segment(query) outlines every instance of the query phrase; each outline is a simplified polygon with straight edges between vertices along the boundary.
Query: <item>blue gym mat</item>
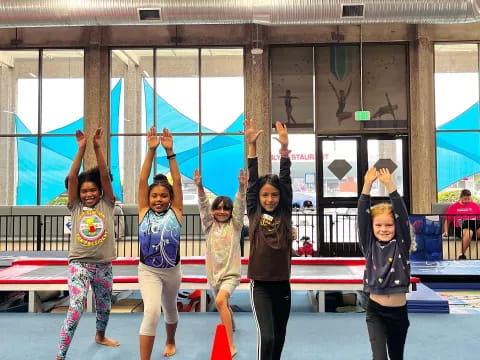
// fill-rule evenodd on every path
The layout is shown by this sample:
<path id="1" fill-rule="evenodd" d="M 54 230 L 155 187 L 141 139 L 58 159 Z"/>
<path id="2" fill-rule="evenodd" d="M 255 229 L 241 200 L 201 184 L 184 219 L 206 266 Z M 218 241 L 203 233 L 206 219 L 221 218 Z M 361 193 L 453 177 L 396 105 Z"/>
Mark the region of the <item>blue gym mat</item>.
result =
<path id="1" fill-rule="evenodd" d="M 411 292 L 407 294 L 407 304 L 409 313 L 449 313 L 449 305 L 448 300 L 444 299 L 434 291 L 424 284 L 420 283 L 421 284 L 417 284 L 417 290 Z"/>
<path id="2" fill-rule="evenodd" d="M 480 260 L 446 260 L 444 261 L 411 261 L 411 275 L 420 278 L 423 284 L 425 284 L 432 289 L 438 290 L 441 289 L 480 289 Z"/>

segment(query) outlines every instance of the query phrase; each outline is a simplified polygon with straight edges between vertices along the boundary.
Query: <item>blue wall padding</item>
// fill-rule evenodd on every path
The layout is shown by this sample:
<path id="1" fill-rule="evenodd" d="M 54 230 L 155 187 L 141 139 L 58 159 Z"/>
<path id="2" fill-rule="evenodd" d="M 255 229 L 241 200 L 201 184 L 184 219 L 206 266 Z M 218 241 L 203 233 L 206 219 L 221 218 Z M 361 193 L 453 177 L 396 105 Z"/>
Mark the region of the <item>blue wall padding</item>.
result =
<path id="1" fill-rule="evenodd" d="M 442 260 L 443 256 L 442 247 L 442 217 L 438 217 L 438 220 L 424 215 L 410 215 L 409 220 L 415 237 L 413 239 L 416 243 L 416 250 L 410 254 L 410 260 L 427 261 L 425 260 L 432 261 Z"/>

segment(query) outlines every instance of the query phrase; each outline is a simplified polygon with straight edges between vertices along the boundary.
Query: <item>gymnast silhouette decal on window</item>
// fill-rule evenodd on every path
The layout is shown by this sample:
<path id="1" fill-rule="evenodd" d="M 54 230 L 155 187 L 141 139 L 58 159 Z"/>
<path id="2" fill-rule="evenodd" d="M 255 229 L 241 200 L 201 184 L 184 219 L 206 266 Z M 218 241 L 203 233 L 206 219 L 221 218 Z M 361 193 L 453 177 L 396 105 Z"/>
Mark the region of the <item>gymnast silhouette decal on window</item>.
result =
<path id="1" fill-rule="evenodd" d="M 293 113 L 293 109 L 292 100 L 295 99 L 299 99 L 299 97 L 291 95 L 291 90 L 287 89 L 284 96 L 280 96 L 279 98 L 283 98 L 284 100 L 285 110 L 287 118 L 286 124 L 292 124 L 290 123 L 296 124 L 296 121 L 293 116 L 292 111 Z"/>
<path id="2" fill-rule="evenodd" d="M 340 122 L 349 118 L 352 117 L 352 112 L 349 112 L 345 111 L 346 104 L 348 96 L 349 96 L 352 84 L 352 80 L 350 80 L 348 87 L 346 91 L 342 89 L 338 90 L 336 88 L 330 80 L 328 80 L 328 83 L 334 92 L 336 96 L 338 104 L 338 107 L 336 113 L 337 120 L 340 124 Z"/>

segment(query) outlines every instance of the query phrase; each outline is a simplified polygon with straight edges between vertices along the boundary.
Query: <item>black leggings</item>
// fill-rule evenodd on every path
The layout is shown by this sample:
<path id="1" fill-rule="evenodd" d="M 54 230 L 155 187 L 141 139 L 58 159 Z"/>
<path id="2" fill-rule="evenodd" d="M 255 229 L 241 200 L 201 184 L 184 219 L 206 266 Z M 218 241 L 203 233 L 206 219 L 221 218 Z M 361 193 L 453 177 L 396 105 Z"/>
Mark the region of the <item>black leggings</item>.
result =
<path id="1" fill-rule="evenodd" d="M 409 324 L 407 305 L 396 307 L 386 307 L 381 305 L 370 299 L 369 299 L 367 308 L 366 319 L 372 352 L 372 360 L 387 360 L 387 348 L 388 350 L 388 355 L 391 360 L 403 360 L 404 347 Z"/>
<path id="2" fill-rule="evenodd" d="M 257 328 L 257 360 L 280 360 L 283 347 L 285 341 L 286 329 L 290 313 L 291 299 L 291 291 L 289 281 L 264 281 L 252 280 L 250 286 L 250 296 L 252 308 Z"/>

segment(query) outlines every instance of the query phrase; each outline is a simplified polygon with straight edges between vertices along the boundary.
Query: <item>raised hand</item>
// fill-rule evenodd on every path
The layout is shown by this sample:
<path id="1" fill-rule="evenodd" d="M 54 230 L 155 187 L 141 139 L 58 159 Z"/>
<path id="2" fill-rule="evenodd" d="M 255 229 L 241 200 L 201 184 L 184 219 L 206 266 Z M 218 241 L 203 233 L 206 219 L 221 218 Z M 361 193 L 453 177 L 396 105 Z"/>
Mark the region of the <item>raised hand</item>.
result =
<path id="1" fill-rule="evenodd" d="M 382 182 L 389 193 L 391 193 L 396 190 L 396 186 L 391 176 L 390 172 L 387 168 L 383 168 L 378 171 L 378 179 Z"/>
<path id="2" fill-rule="evenodd" d="M 171 134 L 167 128 L 163 128 L 163 132 L 161 136 L 161 143 L 163 147 L 166 151 L 169 150 L 171 150 L 173 147 L 173 138 Z"/>
<path id="3" fill-rule="evenodd" d="M 100 127 L 98 128 L 97 128 L 93 137 L 93 142 L 94 148 L 97 148 L 101 146 L 101 141 L 103 133 L 103 129 Z"/>
<path id="4" fill-rule="evenodd" d="M 371 167 L 373 168 L 369 168 L 365 174 L 364 179 L 366 184 L 372 184 L 378 177 L 378 173 L 375 167 Z"/>
<path id="5" fill-rule="evenodd" d="M 86 147 L 87 141 L 87 139 L 84 133 L 80 130 L 76 130 L 76 133 L 75 133 L 77 144 L 79 148 Z"/>
<path id="6" fill-rule="evenodd" d="M 157 135 L 155 126 L 152 126 L 147 133 L 147 144 L 149 149 L 151 149 L 155 150 L 158 146 L 160 142 L 160 137 L 158 136 Z"/>
<path id="7" fill-rule="evenodd" d="M 238 179 L 239 183 L 241 187 L 245 187 L 247 183 L 247 172 L 242 169 L 240 169 Z"/>
<path id="8" fill-rule="evenodd" d="M 194 179 L 193 179 L 196 186 L 199 187 L 203 186 L 202 184 L 202 180 L 201 175 L 199 169 L 195 169 L 194 172 Z"/>
<path id="9" fill-rule="evenodd" d="M 202 198 L 206 196 L 205 191 L 202 182 L 202 178 L 199 169 L 195 169 L 194 171 L 194 175 L 193 179 L 195 184 L 197 188 L 197 192 L 199 197 Z"/>
<path id="10" fill-rule="evenodd" d="M 256 144 L 257 139 L 260 134 L 263 133 L 263 130 L 256 130 L 254 125 L 254 121 L 252 119 L 248 120 L 244 120 L 244 132 L 245 138 L 248 144 Z"/>
<path id="11" fill-rule="evenodd" d="M 378 174 L 378 176 L 377 176 L 380 182 L 381 181 L 385 185 L 392 182 L 391 174 L 390 173 L 388 169 L 389 168 L 381 168 L 383 169 L 379 169 Z"/>
<path id="12" fill-rule="evenodd" d="M 273 138 L 276 140 L 280 143 L 283 148 L 287 148 L 288 146 L 288 132 L 286 124 L 282 124 L 281 122 L 277 121 L 275 124 L 276 129 L 278 136 L 278 137 Z"/>

